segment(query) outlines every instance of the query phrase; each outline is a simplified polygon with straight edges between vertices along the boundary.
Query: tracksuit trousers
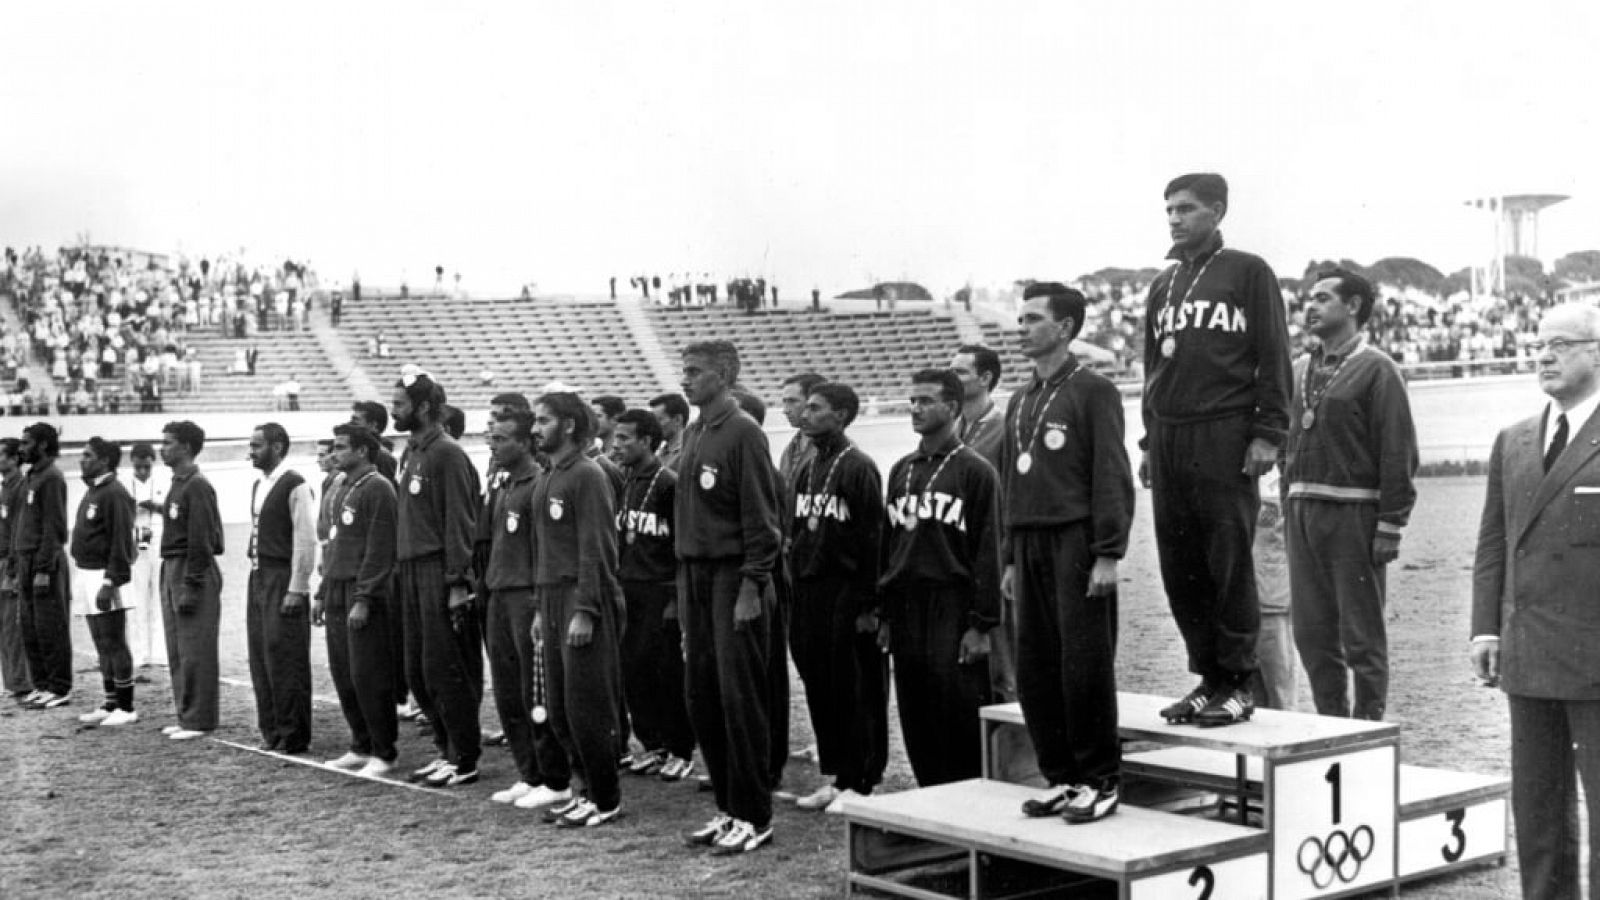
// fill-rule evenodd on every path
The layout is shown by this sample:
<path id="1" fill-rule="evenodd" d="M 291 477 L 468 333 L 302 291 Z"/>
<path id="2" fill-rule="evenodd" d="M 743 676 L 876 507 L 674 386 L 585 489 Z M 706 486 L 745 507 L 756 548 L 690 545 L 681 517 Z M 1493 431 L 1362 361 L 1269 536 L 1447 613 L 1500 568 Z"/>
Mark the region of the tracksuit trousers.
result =
<path id="1" fill-rule="evenodd" d="M 367 624 L 359 630 L 349 628 L 349 616 L 353 579 L 325 582 L 323 602 L 323 619 L 330 672 L 344 717 L 351 732 L 350 751 L 392 763 L 397 757 L 397 731 L 396 700 L 393 693 L 393 671 L 398 665 L 392 654 L 392 624 L 395 612 L 390 603 L 369 600 Z"/>
<path id="2" fill-rule="evenodd" d="M 18 588 L 20 611 L 20 630 L 33 684 L 36 689 L 64 696 L 71 693 L 73 682 L 70 618 L 70 580 L 69 563 L 66 554 L 62 552 L 48 571 L 48 584 L 43 587 L 34 587 L 35 571 L 27 561 L 18 567 Z"/>
<path id="3" fill-rule="evenodd" d="M 458 634 L 448 608 L 449 586 L 445 583 L 442 553 L 398 562 L 394 596 L 400 601 L 405 632 L 405 664 L 408 684 L 431 725 L 435 745 L 440 756 L 456 766 L 461 773 L 475 771 L 481 752 L 481 734 L 478 718 L 478 689 L 463 648 L 479 652 L 475 616 L 465 616 Z"/>
<path id="4" fill-rule="evenodd" d="M 531 629 L 538 607 L 533 588 L 518 588 L 491 592 L 486 613 L 488 657 L 496 709 L 521 782 L 534 786 L 542 785 L 554 790 L 566 790 L 570 781 L 570 766 L 566 751 L 559 742 L 550 722 L 535 723 L 530 715 L 536 664 L 540 664 L 541 654 L 536 653 Z"/>
<path id="5" fill-rule="evenodd" d="M 626 625 L 622 634 L 621 657 L 626 700 L 634 734 L 647 752 L 664 751 L 680 758 L 691 760 L 695 742 L 686 704 L 681 632 L 675 621 L 669 624 L 664 618 L 665 609 L 677 599 L 675 583 L 623 582 L 626 612 Z"/>
<path id="6" fill-rule="evenodd" d="M 1306 671 L 1318 714 L 1381 721 L 1386 708 L 1388 665 L 1385 613 L 1385 568 L 1372 562 L 1372 545 L 1377 523 L 1377 506 L 1370 503 L 1344 503 L 1294 496 L 1286 506 L 1286 539 L 1289 561 L 1294 639 Z M 1354 706 L 1348 684 L 1354 680 Z"/>
<path id="7" fill-rule="evenodd" d="M 0 587 L 0 681 L 3 681 L 5 690 L 16 696 L 23 696 L 35 691 L 22 635 L 20 595 L 13 587 Z"/>
<path id="8" fill-rule="evenodd" d="M 187 613 L 179 613 L 178 604 L 186 597 L 189 587 L 185 581 L 187 564 L 184 557 L 163 558 L 161 600 L 169 669 L 174 696 L 175 709 L 179 725 L 186 730 L 211 731 L 218 726 L 218 642 L 222 576 L 215 560 L 204 574 L 197 606 Z"/>
<path id="9" fill-rule="evenodd" d="M 818 748 L 820 771 L 833 775 L 836 788 L 870 794 L 880 772 L 876 739 L 886 714 L 886 658 L 876 644 L 876 635 L 859 633 L 855 623 L 862 599 L 839 578 L 796 582 L 790 621 L 790 650 L 805 687 L 808 708 Z"/>
<path id="10" fill-rule="evenodd" d="M 602 602 L 599 614 L 595 616 L 590 643 L 579 648 L 569 645 L 568 629 L 576 609 L 577 584 L 544 585 L 535 589 L 542 621 L 550 725 L 572 764 L 582 773 L 587 799 L 603 812 L 615 809 L 621 802 L 616 750 L 619 742 L 621 681 L 618 611 L 615 602 Z"/>
<path id="11" fill-rule="evenodd" d="M 1090 570 L 1094 564 L 1088 523 L 1080 522 L 1054 528 L 1015 529 L 1012 535 L 1018 642 L 1018 691 L 1027 728 L 1034 745 L 1041 773 L 1051 785 L 1088 785 L 1099 787 L 1119 781 L 1121 757 L 1115 673 L 1118 597 L 1087 597 Z"/>
<path id="12" fill-rule="evenodd" d="M 1190 670 L 1216 686 L 1243 686 L 1257 668 L 1255 649 L 1260 618 L 1252 552 L 1259 502 L 1258 483 L 1241 472 L 1251 435 L 1252 417 L 1242 415 L 1183 424 L 1153 423 L 1149 431 L 1148 456 L 1153 502 L 1153 516 L 1163 582 L 1173 616 L 1186 645 Z"/>
<path id="13" fill-rule="evenodd" d="M 311 708 L 310 619 L 309 604 L 303 605 L 287 616 L 281 610 L 282 600 L 289 587 L 291 569 L 285 565 L 260 561 L 249 573 L 246 603 L 246 635 L 249 665 L 256 704 L 258 727 L 264 743 L 281 752 L 294 753 L 307 750 L 311 739 Z"/>
<path id="14" fill-rule="evenodd" d="M 771 588 L 762 592 L 760 615 L 750 622 L 736 623 L 734 613 L 742 578 L 738 559 L 683 559 L 679 571 L 680 618 L 683 624 L 687 664 L 688 708 L 711 780 L 718 810 L 765 830 L 772 816 L 771 790 L 775 782 L 771 719 L 768 707 L 776 695 L 772 686 L 775 652 L 781 660 L 781 646 L 775 645 L 772 634 L 783 629 L 776 594 Z"/>
<path id="15" fill-rule="evenodd" d="M 966 615 L 972 591 L 971 586 L 921 583 L 895 587 L 890 602 L 890 643 L 902 733 L 908 758 L 919 786 L 927 787 L 981 776 L 982 762 L 979 709 L 990 700 L 990 674 L 987 658 L 964 664 L 959 662 L 960 640 L 969 626 Z"/>

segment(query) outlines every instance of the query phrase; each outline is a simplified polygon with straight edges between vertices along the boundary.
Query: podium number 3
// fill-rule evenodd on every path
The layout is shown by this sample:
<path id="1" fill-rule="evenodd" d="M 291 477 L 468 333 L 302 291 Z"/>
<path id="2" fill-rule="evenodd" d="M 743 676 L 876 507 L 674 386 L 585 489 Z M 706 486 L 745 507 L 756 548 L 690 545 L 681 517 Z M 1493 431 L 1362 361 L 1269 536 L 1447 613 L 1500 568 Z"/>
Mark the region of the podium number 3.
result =
<path id="1" fill-rule="evenodd" d="M 1466 835 L 1462 828 L 1466 809 L 1460 808 L 1446 812 L 1446 818 L 1451 824 L 1451 836 L 1454 844 L 1441 846 L 1441 853 L 1444 860 L 1452 863 L 1460 859 L 1464 852 L 1466 844 Z"/>
<path id="2" fill-rule="evenodd" d="M 1214 874 L 1208 866 L 1201 865 L 1195 869 L 1188 880 L 1189 886 L 1202 885 L 1197 900 L 1210 900 L 1214 887 Z"/>
<path id="3" fill-rule="evenodd" d="M 1340 763 L 1335 763 L 1330 766 L 1325 775 L 1325 781 L 1331 786 L 1331 801 L 1332 823 L 1336 825 L 1340 823 L 1342 817 L 1341 802 L 1341 793 L 1342 771 Z"/>

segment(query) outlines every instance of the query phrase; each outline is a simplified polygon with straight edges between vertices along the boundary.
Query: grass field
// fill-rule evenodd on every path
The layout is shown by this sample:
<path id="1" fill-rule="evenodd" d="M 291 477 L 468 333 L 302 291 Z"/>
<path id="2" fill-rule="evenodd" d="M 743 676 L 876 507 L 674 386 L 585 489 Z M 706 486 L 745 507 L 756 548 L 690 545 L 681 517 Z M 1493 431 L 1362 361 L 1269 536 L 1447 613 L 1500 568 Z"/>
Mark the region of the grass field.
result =
<path id="1" fill-rule="evenodd" d="M 118 733 L 80 729 L 74 719 L 98 693 L 95 676 L 79 674 L 79 705 L 48 713 L 0 710 L 0 822 L 0 898 L 152 897 L 586 897 L 825 897 L 841 893 L 845 868 L 842 822 L 779 803 L 774 844 L 750 857 L 719 861 L 682 847 L 678 833 L 712 814 L 709 797 L 690 786 L 626 779 L 626 819 L 597 832 L 557 832 L 524 812 L 491 804 L 488 795 L 515 780 L 508 752 L 488 749 L 481 783 L 441 795 L 376 784 L 230 747 L 256 743 L 243 649 L 241 604 L 234 588 L 224 617 L 223 726 L 214 740 L 173 745 L 157 729 L 174 721 L 163 669 L 149 670 L 154 683 L 140 688 L 141 723 Z M 1421 500 L 1389 585 L 1393 685 L 1389 718 L 1401 725 L 1404 762 L 1505 774 L 1508 748 L 1504 697 L 1473 684 L 1466 661 L 1470 568 L 1483 487 L 1478 479 L 1431 479 L 1420 482 Z M 1140 492 L 1140 517 L 1123 575 L 1119 677 L 1123 689 L 1171 694 L 1189 688 L 1178 636 L 1164 605 L 1148 521 L 1148 494 Z M 1407 887 L 1404 896 L 1445 900 L 1515 896 L 1515 863 Z M 345 731 L 327 680 L 320 631 L 313 637 L 317 676 L 313 759 L 331 758 L 344 750 Z M 432 748 L 409 726 L 402 731 L 402 764 L 421 764 Z M 784 789 L 805 792 L 821 782 L 812 765 L 791 762 Z M 810 740 L 801 691 L 796 683 L 790 742 L 798 747 Z M 896 745 L 884 790 L 912 787 L 903 753 Z M 82 669 L 92 663 L 80 620 L 77 646 Z M 238 562 L 230 557 L 229 585 L 244 583 Z M 244 546 L 242 528 L 229 526 L 230 547 Z M 484 725 L 494 727 L 492 709 L 484 704 Z"/>

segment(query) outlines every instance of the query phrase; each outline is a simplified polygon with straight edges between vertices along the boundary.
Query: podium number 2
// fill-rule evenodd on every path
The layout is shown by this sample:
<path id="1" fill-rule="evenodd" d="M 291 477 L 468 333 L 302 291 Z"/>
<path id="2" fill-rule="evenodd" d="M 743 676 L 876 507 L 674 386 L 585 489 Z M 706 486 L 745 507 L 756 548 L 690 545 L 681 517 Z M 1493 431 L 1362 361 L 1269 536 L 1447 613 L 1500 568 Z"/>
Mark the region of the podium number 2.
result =
<path id="1" fill-rule="evenodd" d="M 1340 763 L 1335 763 L 1330 766 L 1325 775 L 1325 780 L 1331 787 L 1331 797 L 1332 823 L 1336 825 L 1340 823 L 1342 817 L 1341 810 L 1341 790 L 1342 772 Z"/>
<path id="2" fill-rule="evenodd" d="M 1446 812 L 1446 818 L 1451 824 L 1451 834 L 1454 844 L 1441 847 L 1441 854 L 1446 862 L 1454 862 L 1460 859 L 1465 850 L 1466 840 L 1466 835 L 1462 828 L 1465 815 L 1465 807 Z"/>
<path id="3" fill-rule="evenodd" d="M 1201 865 L 1195 869 L 1188 880 L 1190 886 L 1201 885 L 1201 891 L 1196 900 L 1210 900 L 1214 887 L 1214 874 L 1208 866 Z"/>

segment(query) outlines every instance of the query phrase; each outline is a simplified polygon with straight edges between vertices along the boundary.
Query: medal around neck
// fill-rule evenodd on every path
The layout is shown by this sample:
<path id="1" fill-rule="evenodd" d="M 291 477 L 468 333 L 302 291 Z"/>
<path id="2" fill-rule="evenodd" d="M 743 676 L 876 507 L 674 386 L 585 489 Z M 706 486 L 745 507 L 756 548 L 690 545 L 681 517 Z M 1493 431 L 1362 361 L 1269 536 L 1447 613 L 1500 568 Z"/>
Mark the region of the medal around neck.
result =
<path id="1" fill-rule="evenodd" d="M 1018 473 L 1025 475 L 1031 470 L 1033 463 L 1033 458 L 1031 452 L 1024 452 L 1016 458 L 1015 466 Z"/>

